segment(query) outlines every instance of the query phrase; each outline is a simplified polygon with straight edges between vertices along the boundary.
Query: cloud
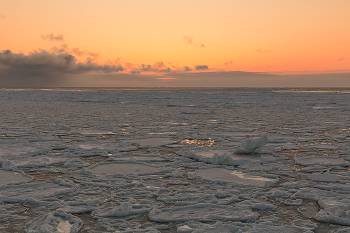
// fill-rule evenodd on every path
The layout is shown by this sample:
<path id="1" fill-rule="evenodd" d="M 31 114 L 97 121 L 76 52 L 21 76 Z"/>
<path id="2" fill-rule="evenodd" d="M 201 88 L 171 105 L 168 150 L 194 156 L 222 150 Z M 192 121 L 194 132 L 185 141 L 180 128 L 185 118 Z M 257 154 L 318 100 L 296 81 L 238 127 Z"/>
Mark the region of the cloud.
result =
<path id="1" fill-rule="evenodd" d="M 0 13 L 0 20 L 5 20 L 6 18 L 6 16 Z"/>
<path id="2" fill-rule="evenodd" d="M 346 58 L 342 57 L 339 59 L 338 58 L 338 62 L 342 61 Z"/>
<path id="3" fill-rule="evenodd" d="M 223 64 L 227 66 L 229 65 L 233 65 L 233 62 L 231 61 L 229 61 L 225 63 Z"/>
<path id="4" fill-rule="evenodd" d="M 52 42 L 57 41 L 64 41 L 64 36 L 61 34 L 55 36 L 53 33 L 49 33 L 51 34 L 41 35 L 41 38 L 44 40 L 48 40 Z"/>
<path id="5" fill-rule="evenodd" d="M 53 53 L 63 53 L 68 52 L 69 48 L 68 44 L 62 44 L 58 46 L 55 46 L 51 47 L 50 51 Z"/>
<path id="6" fill-rule="evenodd" d="M 128 72 L 131 74 L 139 74 L 143 72 L 147 72 L 162 73 L 170 73 L 172 70 L 166 66 L 163 62 L 160 61 L 160 62 L 157 61 L 153 66 L 149 65 L 142 64 L 142 65 L 137 68 L 135 68 L 135 66 L 129 63 L 128 66 L 128 67 L 132 68 L 132 70 Z"/>
<path id="7" fill-rule="evenodd" d="M 77 47 L 75 48 L 74 48 L 70 50 L 67 50 L 71 53 L 77 56 L 89 56 L 95 58 L 96 58 L 101 54 L 97 53 L 89 52 L 90 51 L 79 50 L 81 49 Z M 65 48 L 68 49 L 68 46 Z"/>
<path id="8" fill-rule="evenodd" d="M 121 66 L 111 65 L 101 65 L 94 63 L 91 59 L 87 59 L 87 63 L 79 63 L 74 56 L 68 53 L 60 53 L 58 54 L 43 50 L 35 51 L 27 55 L 20 53 L 13 53 L 9 50 L 0 51 L 0 87 L 8 84 L 15 85 L 20 85 L 24 84 L 29 85 L 36 85 L 42 82 L 42 85 L 49 83 L 54 79 L 56 80 L 68 75 L 73 75 L 84 74 L 92 72 L 105 73 L 116 73 L 125 69 Z"/>
<path id="9" fill-rule="evenodd" d="M 196 46 L 198 46 L 203 49 L 205 48 L 205 45 L 200 43 L 196 43 L 194 42 L 194 38 L 195 37 L 185 36 L 183 37 L 186 42 L 186 44 Z"/>
<path id="10" fill-rule="evenodd" d="M 271 50 L 265 50 L 257 49 L 256 52 L 263 53 L 270 53 L 273 51 Z"/>
<path id="11" fill-rule="evenodd" d="M 208 70 L 209 69 L 207 65 L 199 65 L 195 66 L 195 68 L 196 71 L 203 70 Z"/>
<path id="12" fill-rule="evenodd" d="M 185 36 L 183 37 L 187 44 L 192 45 L 193 45 L 193 40 L 194 38 L 193 37 Z"/>
<path id="13" fill-rule="evenodd" d="M 193 70 L 187 66 L 185 66 L 184 69 L 184 71 L 188 72 Z"/>

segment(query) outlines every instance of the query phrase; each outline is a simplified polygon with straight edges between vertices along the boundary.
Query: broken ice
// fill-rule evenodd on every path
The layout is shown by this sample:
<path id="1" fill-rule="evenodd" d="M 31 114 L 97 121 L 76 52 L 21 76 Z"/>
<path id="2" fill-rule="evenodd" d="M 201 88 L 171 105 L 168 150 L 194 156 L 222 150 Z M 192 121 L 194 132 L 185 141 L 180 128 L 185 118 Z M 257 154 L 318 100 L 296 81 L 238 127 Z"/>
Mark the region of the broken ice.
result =
<path id="1" fill-rule="evenodd" d="M 59 89 L 47 90 L 12 90 L 0 89 L 0 112 L 0 232 L 80 232 L 84 233 L 125 232 L 145 233 L 162 232 L 194 233 L 201 232 L 318 232 L 321 228 L 325 232 L 347 232 L 350 228 L 350 184 L 349 162 L 350 132 L 348 91 L 333 91 L 254 89 L 181 89 L 125 90 L 79 89 L 79 91 Z"/>

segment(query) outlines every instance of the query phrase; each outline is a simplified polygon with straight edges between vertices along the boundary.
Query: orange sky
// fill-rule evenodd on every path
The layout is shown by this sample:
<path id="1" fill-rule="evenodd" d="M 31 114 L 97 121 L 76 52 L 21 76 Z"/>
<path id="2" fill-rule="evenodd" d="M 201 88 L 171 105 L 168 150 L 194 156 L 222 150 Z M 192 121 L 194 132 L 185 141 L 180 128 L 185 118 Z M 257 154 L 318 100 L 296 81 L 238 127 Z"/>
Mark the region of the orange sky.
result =
<path id="1" fill-rule="evenodd" d="M 229 71 L 268 72 L 282 74 L 345 72 L 350 72 L 350 0 L 292 0 L 190 0 L 126 0 L 122 1 L 112 0 L 99 1 L 95 0 L 62 0 L 58 1 L 36 0 L 1 0 L 0 5 L 0 27 L 2 32 L 0 39 L 0 50 L 10 50 L 14 53 L 28 54 L 39 49 L 51 51 L 53 46 L 59 47 L 65 44 L 65 52 L 74 55 L 78 61 L 85 62 L 88 56 L 98 64 L 120 65 L 124 68 L 123 73 L 136 72 L 143 73 L 141 65 L 156 67 L 158 63 L 159 69 L 170 68 L 172 71 L 183 70 L 186 65 L 193 71 L 197 65 L 208 66 L 208 71 Z M 49 34 L 59 39 L 49 41 Z M 85 53 L 80 57 L 78 51 Z M 166 75 L 159 71 L 157 75 Z M 163 62 L 162 68 L 159 62 Z"/>

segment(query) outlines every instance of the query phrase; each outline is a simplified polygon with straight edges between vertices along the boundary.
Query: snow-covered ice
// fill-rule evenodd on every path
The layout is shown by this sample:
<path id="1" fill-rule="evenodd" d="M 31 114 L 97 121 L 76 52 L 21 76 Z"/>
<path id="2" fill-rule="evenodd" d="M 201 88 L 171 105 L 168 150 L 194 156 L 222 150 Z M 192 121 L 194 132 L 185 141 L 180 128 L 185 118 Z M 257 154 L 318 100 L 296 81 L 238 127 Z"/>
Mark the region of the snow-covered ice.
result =
<path id="1" fill-rule="evenodd" d="M 0 232 L 68 232 L 91 233 L 114 232 L 152 233 L 245 232 L 274 232 L 299 233 L 350 232 L 350 118 L 349 91 L 329 90 L 245 89 L 94 89 L 66 90 L 62 89 L 44 90 L 32 89 L 14 90 L 0 89 Z"/>

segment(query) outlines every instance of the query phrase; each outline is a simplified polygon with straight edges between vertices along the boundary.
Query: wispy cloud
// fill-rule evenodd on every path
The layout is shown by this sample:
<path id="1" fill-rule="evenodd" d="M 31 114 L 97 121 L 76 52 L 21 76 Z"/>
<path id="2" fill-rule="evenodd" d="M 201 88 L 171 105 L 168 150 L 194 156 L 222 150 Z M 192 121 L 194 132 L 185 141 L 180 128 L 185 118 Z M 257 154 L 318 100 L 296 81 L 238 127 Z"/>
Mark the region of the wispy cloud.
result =
<path id="1" fill-rule="evenodd" d="M 41 35 L 41 38 L 44 40 L 48 40 L 52 42 L 57 41 L 62 41 L 63 43 L 64 39 L 64 36 L 62 34 L 56 35 L 53 34 L 53 33 L 49 33 L 51 34 Z"/>
<path id="2" fill-rule="evenodd" d="M 336 61 L 340 62 L 344 60 L 346 58 L 342 57 Z"/>
<path id="3" fill-rule="evenodd" d="M 6 16 L 0 13 L 0 20 L 2 20 L 6 19 Z"/>
<path id="4" fill-rule="evenodd" d="M 233 62 L 231 61 L 227 61 L 229 62 L 224 63 L 224 65 L 229 66 L 229 65 L 233 65 Z"/>
<path id="5" fill-rule="evenodd" d="M 195 43 L 194 41 L 194 37 L 186 36 L 184 36 L 183 39 L 185 40 L 186 44 L 194 46 L 197 46 L 203 49 L 205 48 L 205 45 L 201 43 Z"/>
<path id="6" fill-rule="evenodd" d="M 270 53 L 273 51 L 268 49 L 265 50 L 257 49 L 256 52 L 261 53 Z"/>
<path id="7" fill-rule="evenodd" d="M 185 36 L 183 37 L 187 44 L 192 45 L 194 44 L 193 41 L 194 38 L 193 37 Z"/>
<path id="8" fill-rule="evenodd" d="M 100 55 L 99 53 L 95 53 L 83 50 L 80 50 L 80 48 L 76 48 L 78 47 L 74 48 L 68 51 L 71 51 L 69 52 L 77 56 L 89 56 L 95 58 L 99 56 Z"/>
<path id="9" fill-rule="evenodd" d="M 209 69 L 207 65 L 199 65 L 195 66 L 195 68 L 196 71 L 204 70 L 208 70 Z"/>

